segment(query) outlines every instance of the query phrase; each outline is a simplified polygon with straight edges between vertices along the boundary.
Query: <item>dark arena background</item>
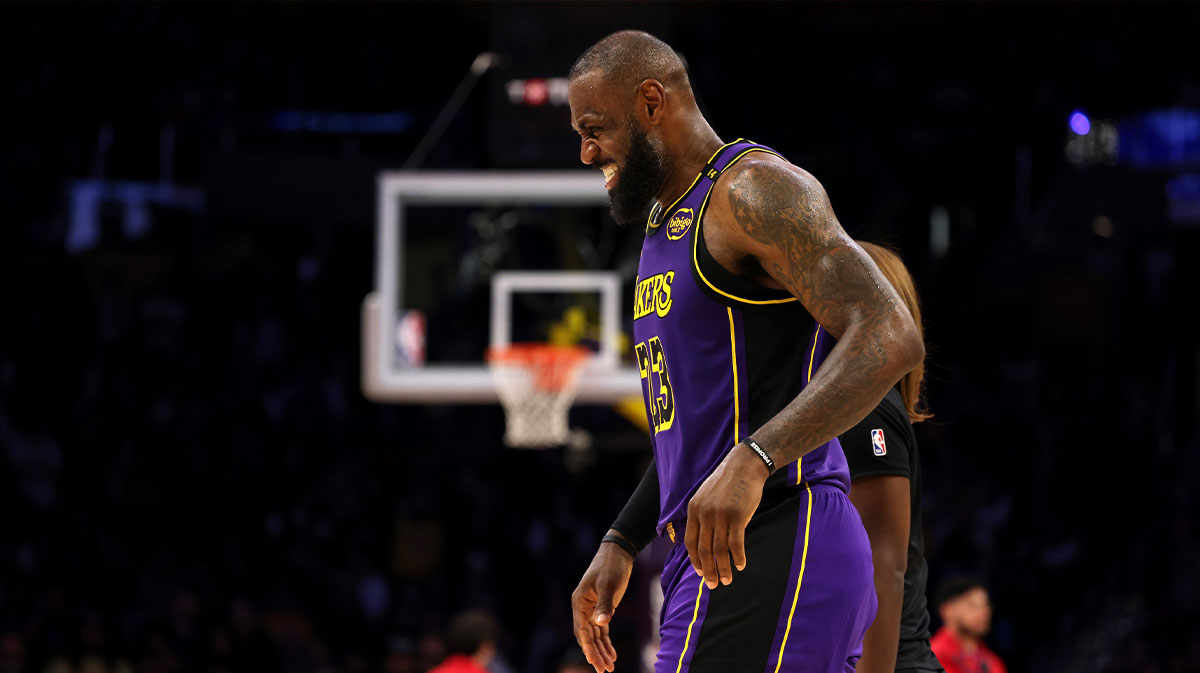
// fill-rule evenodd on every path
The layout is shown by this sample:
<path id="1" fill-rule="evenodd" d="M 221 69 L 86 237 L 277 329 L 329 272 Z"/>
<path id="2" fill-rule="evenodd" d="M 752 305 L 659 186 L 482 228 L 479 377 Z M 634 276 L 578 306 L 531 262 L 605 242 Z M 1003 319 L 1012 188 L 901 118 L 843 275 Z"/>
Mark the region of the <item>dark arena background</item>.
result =
<path id="1" fill-rule="evenodd" d="M 577 673 L 569 595 L 649 459 L 647 435 L 612 403 L 575 406 L 571 447 L 533 451 L 504 447 L 505 418 L 497 402 L 379 402 L 364 396 L 364 299 L 377 289 L 378 176 L 407 171 L 577 171 L 584 172 L 561 86 L 574 57 L 612 29 L 638 27 L 662 37 L 685 57 L 702 109 L 723 139 L 745 136 L 773 147 L 821 179 L 850 234 L 898 246 L 921 289 L 928 346 L 928 402 L 936 417 L 916 427 L 924 462 L 924 518 L 931 589 L 948 576 L 971 572 L 986 581 L 995 610 L 988 643 L 1015 673 L 1182 673 L 1200 670 L 1200 471 L 1200 280 L 1200 4 L 1030 3 L 433 3 L 0 4 L 0 74 L 7 118 L 0 142 L 0 671 L 8 673 L 426 672 L 444 658 L 449 620 L 469 607 L 494 614 L 501 631 L 493 673 Z M 618 271 L 626 331 L 641 230 L 615 227 L 603 208 L 563 209 L 413 206 L 409 219 L 404 295 L 422 318 L 402 356 L 483 366 L 493 270 Z M 613 626 L 621 673 L 648 670 L 661 547 L 644 552 Z M 550 300 L 514 308 L 514 334 L 544 342 L 564 313 Z"/>

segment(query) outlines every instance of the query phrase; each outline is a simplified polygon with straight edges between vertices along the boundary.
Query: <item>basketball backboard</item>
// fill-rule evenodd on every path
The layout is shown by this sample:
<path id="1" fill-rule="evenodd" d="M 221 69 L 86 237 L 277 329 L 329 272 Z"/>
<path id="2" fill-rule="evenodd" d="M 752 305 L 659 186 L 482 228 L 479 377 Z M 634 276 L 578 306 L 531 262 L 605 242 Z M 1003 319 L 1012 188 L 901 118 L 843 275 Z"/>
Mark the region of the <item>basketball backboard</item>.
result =
<path id="1" fill-rule="evenodd" d="M 409 307 L 405 300 L 405 263 L 409 257 L 406 222 L 411 208 L 537 207 L 602 208 L 608 204 L 603 180 L 592 171 L 462 172 L 384 172 L 378 181 L 375 290 L 365 299 L 362 310 L 362 384 L 364 395 L 373 401 L 418 404 L 497 403 L 499 399 L 487 365 L 482 361 L 429 363 L 396 357 L 398 333 Z M 622 277 L 613 271 L 548 270 L 498 270 L 492 277 L 488 343 L 493 347 L 511 342 L 518 318 L 513 317 L 514 296 L 523 293 L 588 293 L 596 295 L 599 318 L 595 355 L 584 370 L 576 402 L 583 403 L 610 403 L 641 394 L 640 375 L 635 367 L 620 364 Z"/>

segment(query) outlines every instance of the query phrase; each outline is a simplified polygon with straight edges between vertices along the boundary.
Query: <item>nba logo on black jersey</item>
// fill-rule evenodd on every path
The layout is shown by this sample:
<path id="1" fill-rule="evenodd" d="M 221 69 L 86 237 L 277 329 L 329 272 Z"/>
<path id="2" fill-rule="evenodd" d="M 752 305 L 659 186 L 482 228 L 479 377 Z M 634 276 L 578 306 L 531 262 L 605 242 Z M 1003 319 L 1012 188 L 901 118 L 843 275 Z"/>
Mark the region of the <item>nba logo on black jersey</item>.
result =
<path id="1" fill-rule="evenodd" d="M 883 456 L 887 453 L 883 430 L 881 429 L 873 429 L 871 432 L 871 438 L 873 447 L 874 455 L 879 456 Z"/>

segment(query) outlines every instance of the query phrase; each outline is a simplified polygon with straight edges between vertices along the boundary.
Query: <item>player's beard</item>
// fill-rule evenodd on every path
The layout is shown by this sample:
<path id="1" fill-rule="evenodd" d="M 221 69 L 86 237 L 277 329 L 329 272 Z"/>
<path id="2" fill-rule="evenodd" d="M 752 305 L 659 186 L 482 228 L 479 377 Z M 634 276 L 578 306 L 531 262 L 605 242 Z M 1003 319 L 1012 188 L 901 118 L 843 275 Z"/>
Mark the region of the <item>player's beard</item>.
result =
<path id="1" fill-rule="evenodd" d="M 637 125 L 635 121 L 630 119 L 630 146 L 624 165 L 620 167 L 617 184 L 609 191 L 610 210 L 615 221 L 623 226 L 644 221 L 657 191 L 665 180 L 665 160 L 663 154 Z"/>

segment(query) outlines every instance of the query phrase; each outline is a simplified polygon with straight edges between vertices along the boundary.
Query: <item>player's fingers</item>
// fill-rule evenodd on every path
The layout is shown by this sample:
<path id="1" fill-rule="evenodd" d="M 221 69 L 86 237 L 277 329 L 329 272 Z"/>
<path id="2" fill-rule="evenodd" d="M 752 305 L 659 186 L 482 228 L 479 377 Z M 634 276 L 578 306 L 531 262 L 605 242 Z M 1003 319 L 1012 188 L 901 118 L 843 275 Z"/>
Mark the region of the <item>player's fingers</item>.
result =
<path id="1" fill-rule="evenodd" d="M 604 637 L 601 627 L 592 624 L 592 631 L 593 645 L 603 669 L 610 672 L 614 670 L 614 663 L 603 643 Z"/>
<path id="2" fill-rule="evenodd" d="M 689 504 L 688 511 L 688 515 L 689 521 L 685 529 L 685 545 L 690 563 L 697 574 L 703 576 L 702 567 L 698 551 L 699 532 L 701 527 L 698 522 L 698 518 L 695 514 L 693 505 Z"/>
<path id="3" fill-rule="evenodd" d="M 705 583 L 711 591 L 717 586 L 719 576 L 714 562 L 713 549 L 713 527 L 709 522 L 702 519 L 698 522 L 698 534 L 697 553 L 701 566 L 701 573 Z M 693 522 L 689 522 L 690 527 Z"/>
<path id="4" fill-rule="evenodd" d="M 738 571 L 743 571 L 747 565 L 747 561 L 745 549 L 745 526 L 734 525 L 730 527 L 728 536 L 729 542 L 729 546 L 734 565 Z"/>
<path id="5" fill-rule="evenodd" d="M 617 653 L 615 648 L 612 643 L 610 635 L 610 628 L 604 625 L 601 629 L 604 647 L 611 661 L 615 663 L 617 659 Z"/>
<path id="6" fill-rule="evenodd" d="M 604 672 L 604 663 L 595 647 L 595 639 L 592 634 L 592 624 L 584 624 L 582 628 L 575 633 L 575 639 L 580 643 L 580 647 L 583 651 L 583 659 L 585 659 L 596 669 L 596 673 L 600 673 Z"/>
<path id="7" fill-rule="evenodd" d="M 592 630 L 592 625 L 585 622 L 576 628 L 575 635 L 587 662 L 594 667 L 597 673 L 601 673 L 603 669 L 602 660 L 596 650 L 594 643 L 594 636 Z"/>
<path id="8" fill-rule="evenodd" d="M 718 518 L 714 527 L 713 538 L 713 553 L 716 575 L 714 579 L 718 579 L 723 586 L 731 583 L 733 574 L 730 563 L 730 553 L 728 543 L 729 526 L 724 518 Z"/>
<path id="9" fill-rule="evenodd" d="M 589 620 L 592 601 L 587 600 L 588 596 L 582 596 L 578 590 L 573 597 L 573 617 L 575 637 L 587 661 L 596 669 L 596 673 L 602 673 L 603 669 L 602 659 L 596 649 L 593 627 Z"/>

